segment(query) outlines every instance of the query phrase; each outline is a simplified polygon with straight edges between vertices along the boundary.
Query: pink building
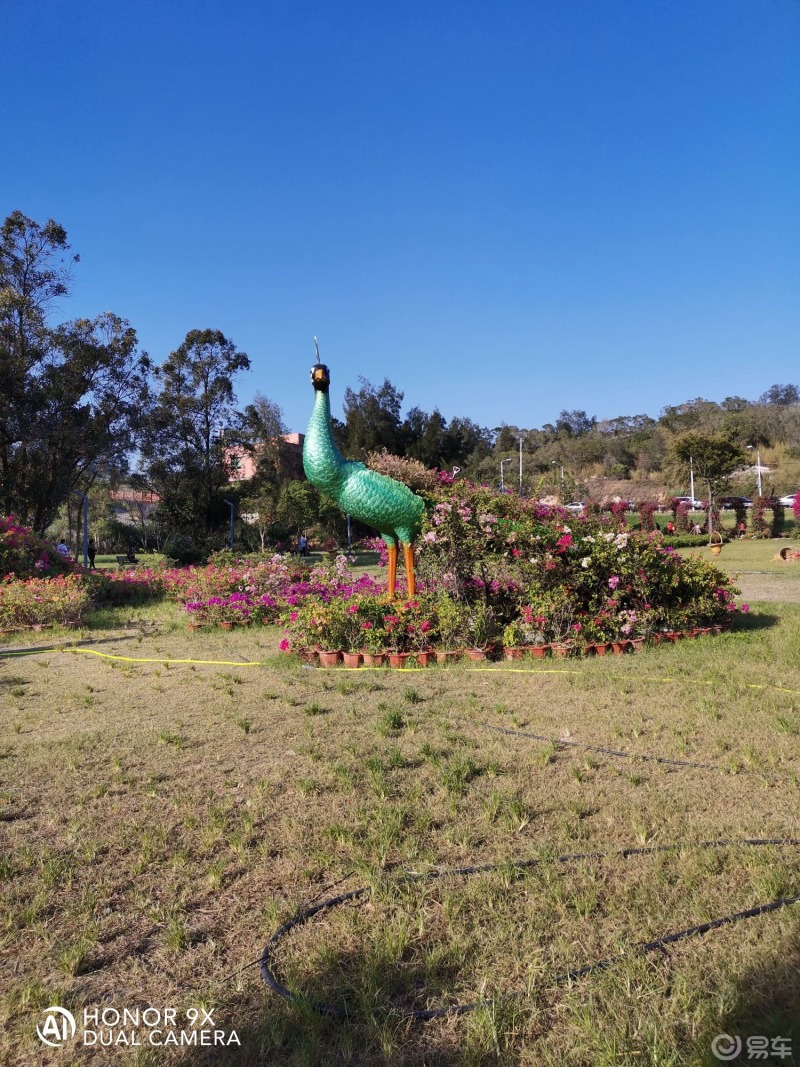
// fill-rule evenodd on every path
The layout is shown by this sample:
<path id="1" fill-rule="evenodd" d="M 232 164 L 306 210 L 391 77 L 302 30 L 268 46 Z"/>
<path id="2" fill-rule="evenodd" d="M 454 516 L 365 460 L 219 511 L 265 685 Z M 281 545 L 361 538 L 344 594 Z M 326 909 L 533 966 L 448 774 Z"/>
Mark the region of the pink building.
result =
<path id="1" fill-rule="evenodd" d="M 293 479 L 304 479 L 302 456 L 304 433 L 290 433 L 281 436 L 276 462 L 281 476 Z M 250 480 L 255 476 L 259 459 L 258 451 L 252 452 L 243 448 L 234 447 L 226 449 L 226 460 L 229 470 L 229 480 L 233 482 Z"/>

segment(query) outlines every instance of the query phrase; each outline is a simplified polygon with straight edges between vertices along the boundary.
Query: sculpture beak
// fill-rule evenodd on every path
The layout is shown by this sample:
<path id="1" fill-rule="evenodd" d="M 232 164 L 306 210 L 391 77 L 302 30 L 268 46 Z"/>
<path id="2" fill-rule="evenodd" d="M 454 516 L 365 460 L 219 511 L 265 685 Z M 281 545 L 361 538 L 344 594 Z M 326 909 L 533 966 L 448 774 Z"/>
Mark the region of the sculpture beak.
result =
<path id="1" fill-rule="evenodd" d="M 312 368 L 311 375 L 311 380 L 314 385 L 321 384 L 329 384 L 329 372 L 327 367 L 323 364 L 317 364 Z"/>

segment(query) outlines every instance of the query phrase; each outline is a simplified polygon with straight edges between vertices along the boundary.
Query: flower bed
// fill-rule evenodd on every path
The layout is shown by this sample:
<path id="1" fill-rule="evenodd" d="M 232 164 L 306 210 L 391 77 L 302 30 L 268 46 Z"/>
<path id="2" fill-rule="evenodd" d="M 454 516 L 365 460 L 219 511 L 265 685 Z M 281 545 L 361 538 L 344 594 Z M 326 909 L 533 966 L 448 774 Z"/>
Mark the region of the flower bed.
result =
<path id="1" fill-rule="evenodd" d="M 508 648 L 551 648 L 561 655 L 616 643 L 631 648 L 667 633 L 707 630 L 727 623 L 736 610 L 732 580 L 715 566 L 697 558 L 684 559 L 668 546 L 659 532 L 630 532 L 624 525 L 624 512 L 610 517 L 568 515 L 565 511 L 459 483 L 441 490 L 427 517 L 419 543 L 418 566 L 421 593 L 416 599 L 390 605 L 374 593 L 346 593 L 341 604 L 308 595 L 301 609 L 285 614 L 288 649 L 402 654 L 434 649 L 443 651 L 470 650 L 482 654 L 503 642 Z"/>
<path id="2" fill-rule="evenodd" d="M 20 524 L 14 515 L 0 517 L 0 575 L 22 579 L 69 573 L 75 570 L 74 562 L 60 555 L 53 546 L 33 533 L 31 529 Z"/>
<path id="3" fill-rule="evenodd" d="M 80 622 L 92 604 L 90 590 L 79 573 L 42 579 L 32 578 L 20 581 L 7 578 L 0 584 L 0 628 L 5 630 L 61 624 L 74 624 Z"/>

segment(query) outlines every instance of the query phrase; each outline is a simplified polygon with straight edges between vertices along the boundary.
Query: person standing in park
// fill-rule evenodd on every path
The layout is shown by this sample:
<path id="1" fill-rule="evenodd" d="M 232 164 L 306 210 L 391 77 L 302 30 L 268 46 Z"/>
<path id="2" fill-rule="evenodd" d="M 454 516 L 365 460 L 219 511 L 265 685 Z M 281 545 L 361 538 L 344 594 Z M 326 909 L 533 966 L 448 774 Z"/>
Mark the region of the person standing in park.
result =
<path id="1" fill-rule="evenodd" d="M 96 546 L 94 538 L 89 538 L 87 552 L 90 569 L 95 570 Z"/>
<path id="2" fill-rule="evenodd" d="M 67 558 L 69 555 L 69 549 L 63 536 L 57 546 L 57 551 L 63 558 Z"/>

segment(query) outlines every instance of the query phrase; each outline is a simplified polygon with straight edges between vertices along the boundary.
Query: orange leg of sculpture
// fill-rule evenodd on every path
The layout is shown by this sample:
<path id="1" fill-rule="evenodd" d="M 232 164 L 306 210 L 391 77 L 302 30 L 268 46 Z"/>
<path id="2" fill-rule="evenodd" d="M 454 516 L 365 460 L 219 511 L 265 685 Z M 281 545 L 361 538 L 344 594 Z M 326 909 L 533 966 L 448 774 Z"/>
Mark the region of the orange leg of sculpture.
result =
<path id="1" fill-rule="evenodd" d="M 388 546 L 388 596 L 390 600 L 394 599 L 396 582 L 396 575 L 398 555 L 398 549 L 396 544 Z"/>
<path id="2" fill-rule="evenodd" d="M 413 545 L 409 544 L 404 544 L 404 557 L 407 581 L 407 585 L 409 598 L 412 598 L 415 594 L 414 554 L 413 549 Z"/>

